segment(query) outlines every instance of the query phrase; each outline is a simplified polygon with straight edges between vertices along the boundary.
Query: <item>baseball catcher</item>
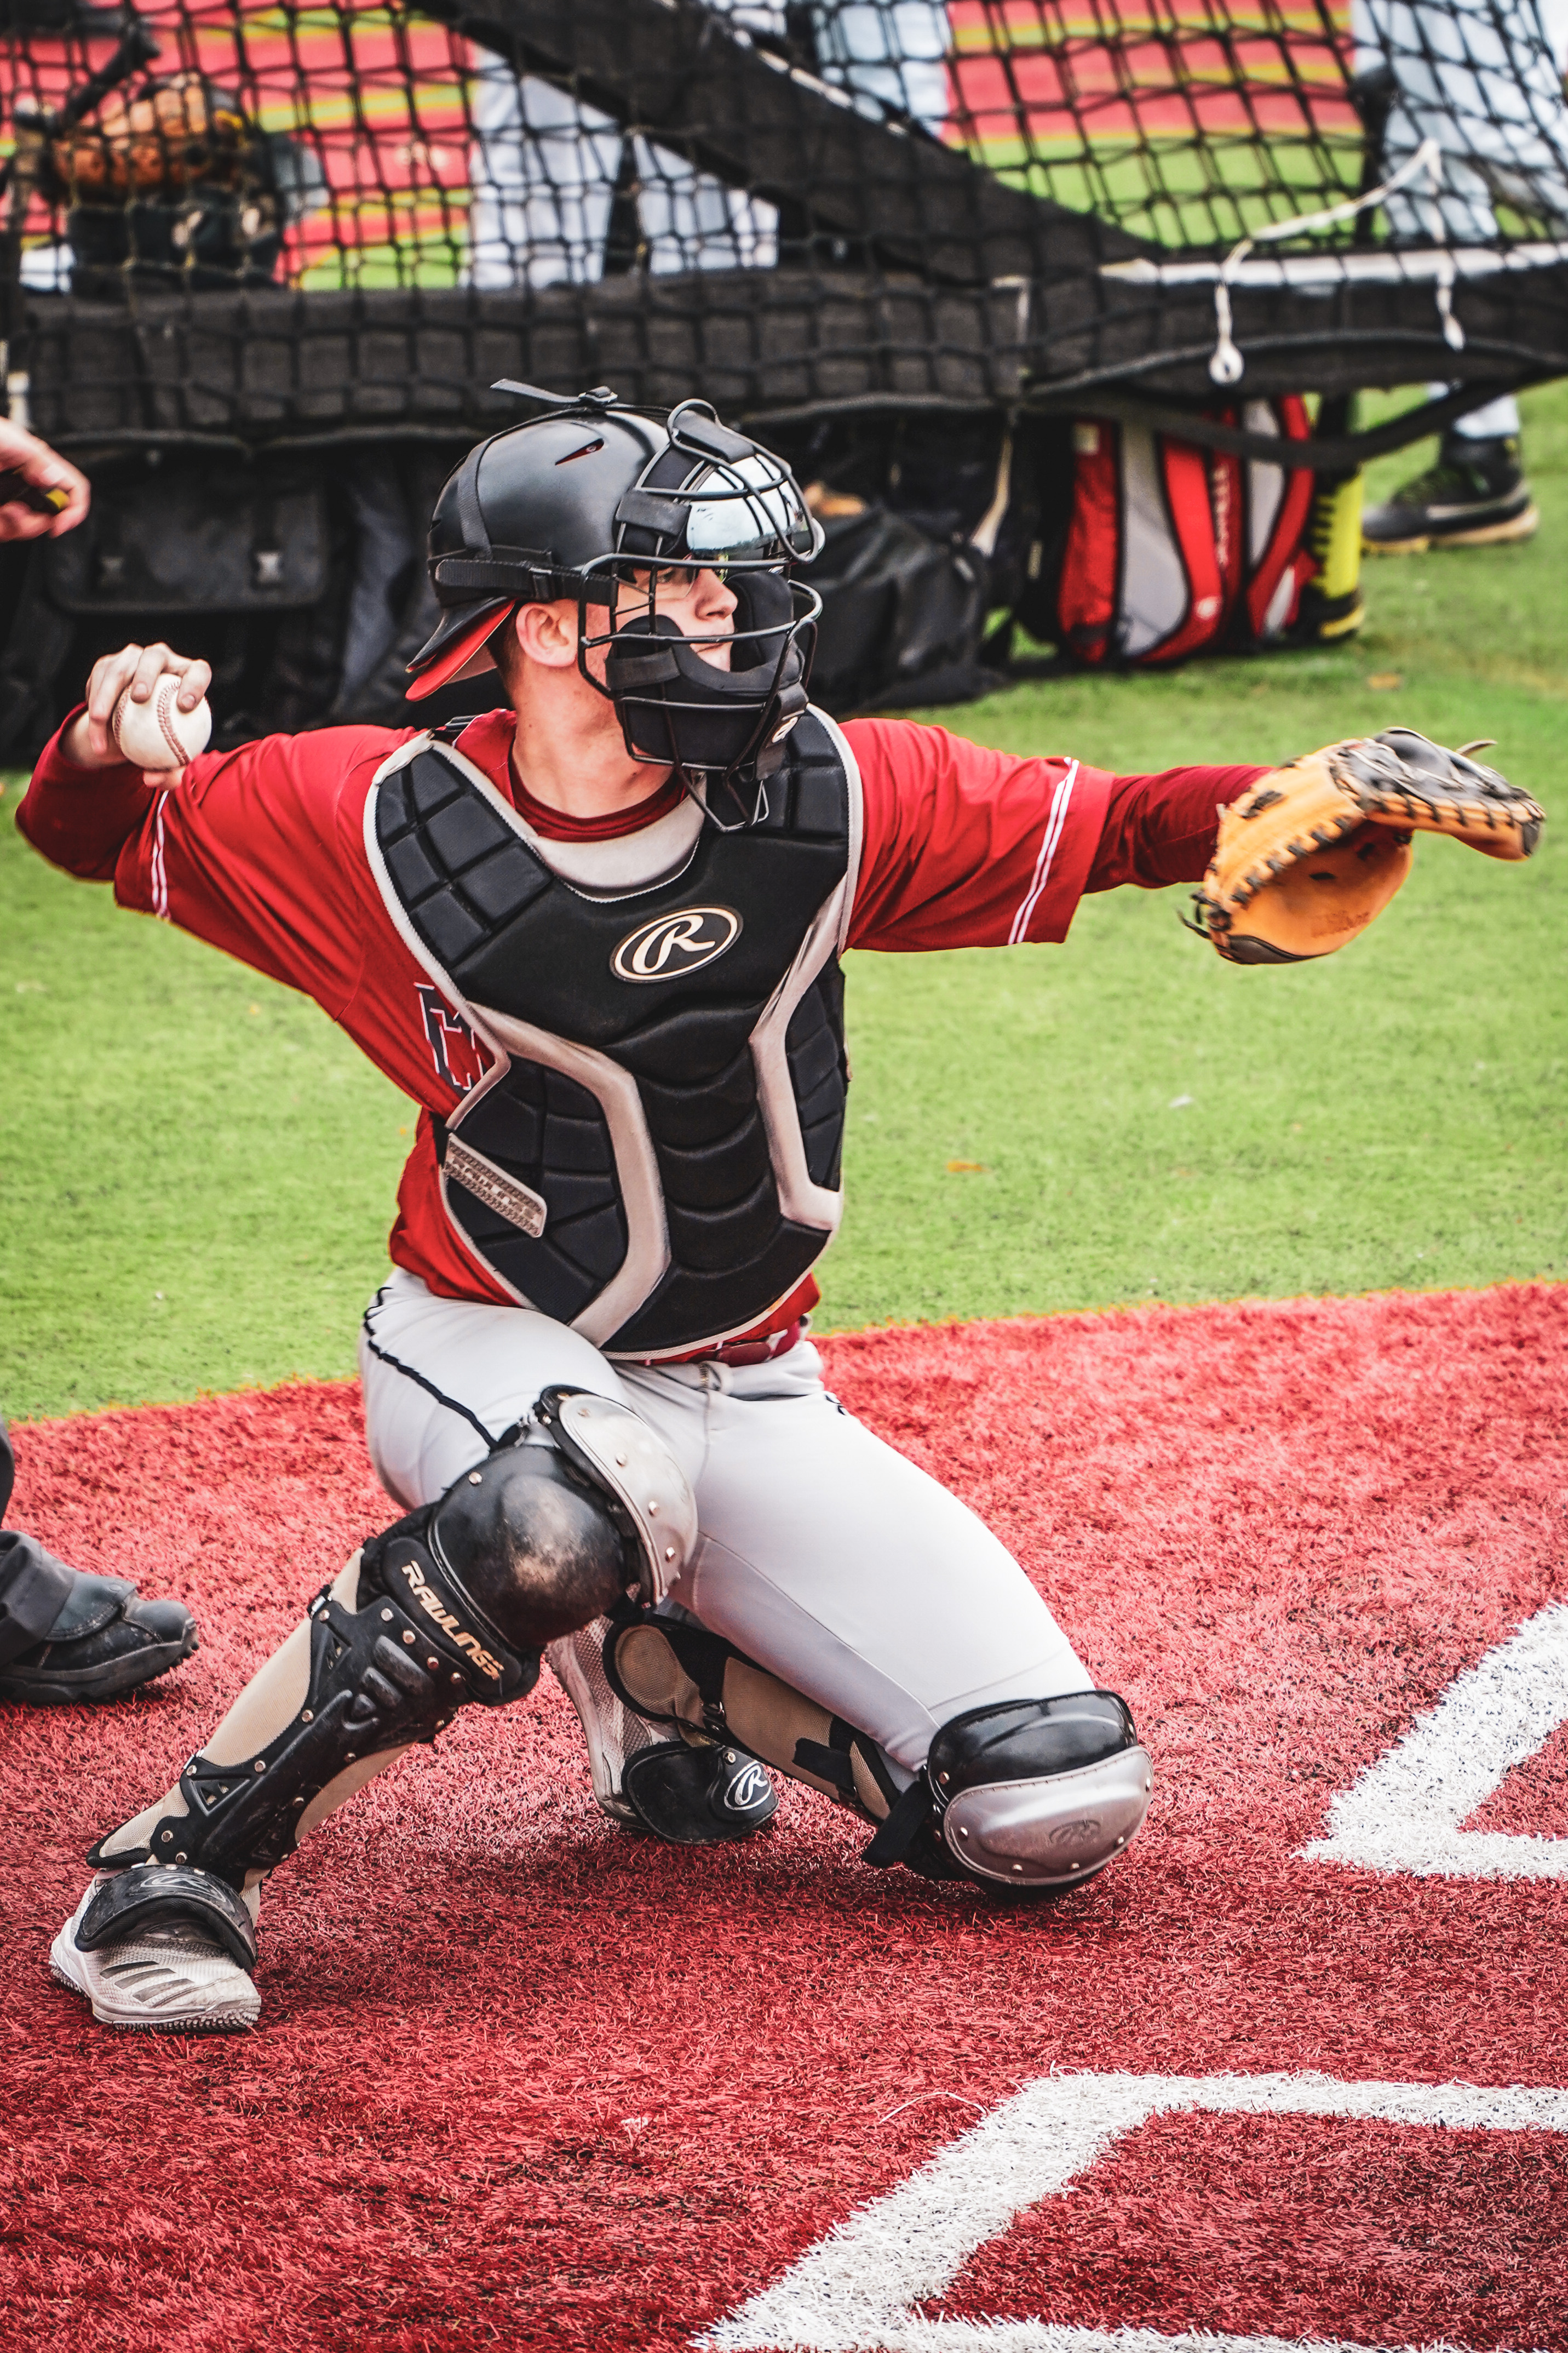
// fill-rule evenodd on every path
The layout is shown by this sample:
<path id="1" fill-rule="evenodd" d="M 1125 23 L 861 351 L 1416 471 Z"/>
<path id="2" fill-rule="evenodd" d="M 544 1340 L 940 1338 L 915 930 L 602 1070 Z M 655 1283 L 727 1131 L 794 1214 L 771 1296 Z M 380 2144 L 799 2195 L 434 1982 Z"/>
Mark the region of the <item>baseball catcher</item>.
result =
<path id="1" fill-rule="evenodd" d="M 122 765 L 106 728 L 117 699 L 176 671 L 187 709 L 205 692 L 207 669 L 156 645 L 106 657 L 32 778 L 19 822 L 44 855 L 310 994 L 423 1108 L 390 1248 L 395 1269 L 365 1314 L 361 1352 L 370 1452 L 397 1515 L 366 1538 L 163 1794 L 96 1842 L 91 1883 L 53 1946 L 53 1968 L 107 2025 L 181 2031 L 251 2024 L 261 1883 L 322 1820 L 464 1707 L 523 1702 L 547 1661 L 581 1717 L 595 1796 L 613 1820 L 680 1844 L 752 1837 L 774 1811 L 773 1771 L 795 1777 L 864 1821 L 866 1859 L 1011 1898 L 1047 1898 L 1103 1871 L 1138 1833 L 1152 1767 L 1123 1701 L 1103 1688 L 1016 1562 L 965 1506 L 838 1408 L 807 1335 L 816 1261 L 838 1226 L 847 1091 L 842 953 L 1061 941 L 1085 892 L 1204 880 L 1205 927 L 1233 960 L 1250 938 L 1285 960 L 1352 936 L 1432 810 L 1462 839 L 1526 855 L 1540 813 L 1496 777 L 1401 733 L 1295 765 L 1115 776 L 1064 756 L 1012 758 L 910 722 L 832 722 L 806 695 L 819 602 L 803 578 L 820 537 L 788 468 L 698 400 L 647 411 L 602 388 L 569 400 L 516 387 L 544 411 L 474 448 L 439 496 L 429 546 L 440 623 L 416 661 L 412 694 L 499 677 L 501 703 L 428 732 L 347 727 L 200 754 L 172 780 Z M 1306 927 L 1268 913 L 1297 867 L 1344 920 Z"/>

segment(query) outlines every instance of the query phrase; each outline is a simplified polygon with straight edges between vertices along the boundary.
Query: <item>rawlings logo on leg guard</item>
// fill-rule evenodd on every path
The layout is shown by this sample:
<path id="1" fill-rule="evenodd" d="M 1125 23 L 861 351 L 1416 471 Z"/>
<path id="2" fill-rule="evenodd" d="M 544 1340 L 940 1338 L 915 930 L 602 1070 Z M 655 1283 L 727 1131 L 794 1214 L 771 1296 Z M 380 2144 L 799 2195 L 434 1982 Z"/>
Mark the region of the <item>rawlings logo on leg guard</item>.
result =
<path id="1" fill-rule="evenodd" d="M 479 1669 L 499 1684 L 503 1677 L 503 1666 L 447 1609 L 412 1558 L 396 1563 L 394 1573 L 405 1578 L 420 1608 L 443 1630 L 455 1647 L 465 1652 Z"/>
<path id="2" fill-rule="evenodd" d="M 1124 1703 L 1114 1694 L 1090 1691 L 1042 1700 L 1005 1702 L 967 1711 L 942 1728 L 932 1744 L 925 1770 L 938 1836 L 964 1875 L 984 1883 L 1043 1891 L 1079 1883 L 1124 1851 L 1144 1819 L 1152 1784 L 1152 1767 Z"/>
<path id="3" fill-rule="evenodd" d="M 1002 1702 L 966 1711 L 940 1728 L 919 1779 L 901 1794 L 863 1856 L 876 1867 L 900 1862 L 925 1876 L 963 1878 L 1023 1894 L 1047 1894 L 1081 1883 L 1125 1850 L 1143 1821 L 1152 1786 L 1152 1767 L 1124 1702 L 1110 1692 L 1086 1692 L 1043 1699 Z"/>

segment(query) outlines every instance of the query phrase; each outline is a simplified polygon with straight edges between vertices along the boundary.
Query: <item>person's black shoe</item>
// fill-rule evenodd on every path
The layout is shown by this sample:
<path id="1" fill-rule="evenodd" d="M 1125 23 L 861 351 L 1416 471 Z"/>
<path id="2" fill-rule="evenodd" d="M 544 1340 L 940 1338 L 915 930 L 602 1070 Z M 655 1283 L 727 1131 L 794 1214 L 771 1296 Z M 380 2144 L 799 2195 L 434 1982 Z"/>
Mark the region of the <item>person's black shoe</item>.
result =
<path id="1" fill-rule="evenodd" d="M 1436 464 L 1398 489 L 1389 501 L 1363 513 L 1363 541 L 1369 553 L 1421 553 L 1432 547 L 1458 547 L 1508 543 L 1531 539 L 1539 525 L 1539 514 L 1521 469 L 1521 442 L 1517 434 L 1481 439 L 1449 432 L 1443 438 Z"/>
<path id="2" fill-rule="evenodd" d="M 108 1700 L 129 1693 L 191 1655 L 199 1645 L 195 1622 L 184 1605 L 172 1599 L 143 1600 L 131 1581 L 75 1571 L 26 1535 L 0 1530 L 0 1703 L 47 1705 Z"/>

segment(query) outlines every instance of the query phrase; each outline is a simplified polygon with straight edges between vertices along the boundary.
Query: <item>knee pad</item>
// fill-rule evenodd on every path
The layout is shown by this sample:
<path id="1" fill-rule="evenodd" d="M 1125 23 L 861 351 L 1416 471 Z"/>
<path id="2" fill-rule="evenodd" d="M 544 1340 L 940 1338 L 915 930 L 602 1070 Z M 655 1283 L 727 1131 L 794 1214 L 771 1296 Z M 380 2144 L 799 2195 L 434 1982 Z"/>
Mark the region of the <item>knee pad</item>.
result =
<path id="1" fill-rule="evenodd" d="M 662 1599 L 681 1573 L 697 1541 L 697 1504 L 680 1465 L 668 1446 L 638 1414 L 611 1400 L 556 1387 L 542 1392 L 533 1418 L 550 1436 L 574 1475 L 610 1514 L 627 1547 L 628 1574 L 625 1588 L 629 1599 L 651 1605 Z"/>
<path id="2" fill-rule="evenodd" d="M 460 1478 L 435 1505 L 412 1514 L 366 1548 L 365 1567 L 383 1589 L 441 1626 L 457 1595 L 458 1613 L 493 1660 L 506 1648 L 537 1653 L 548 1642 L 612 1609 L 639 1577 L 637 1555 L 604 1497 L 552 1447 L 530 1443 L 500 1451 Z M 456 1636 L 478 1661 L 479 1651 L 463 1633 Z"/>
<path id="3" fill-rule="evenodd" d="M 919 1780 L 902 1797 L 865 1857 L 878 1864 L 902 1860 L 929 1877 L 966 1877 L 983 1885 L 1043 1893 L 1062 1890 L 1087 1881 L 1126 1848 L 1145 1817 L 1152 1787 L 1152 1759 L 1138 1739 L 1128 1708 L 1113 1693 L 1091 1692 L 1043 1700 L 1005 1702 L 965 1711 L 938 1731 Z"/>
<path id="4" fill-rule="evenodd" d="M 365 1549 L 365 1570 L 384 1589 L 444 1624 L 442 1593 L 457 1594 L 480 1635 L 487 1625 L 498 1638 L 490 1651 L 512 1648 L 535 1655 L 547 1645 L 627 1602 L 661 1595 L 684 1567 L 698 1535 L 695 1500 L 679 1463 L 652 1429 L 629 1409 L 589 1394 L 552 1388 L 542 1393 L 532 1417 L 550 1442 L 529 1441 L 502 1446 L 457 1482 L 435 1505 L 411 1514 Z M 432 1559 L 440 1571 L 431 1587 L 426 1570 Z M 513 1695 L 480 1690 L 479 1697 Z"/>

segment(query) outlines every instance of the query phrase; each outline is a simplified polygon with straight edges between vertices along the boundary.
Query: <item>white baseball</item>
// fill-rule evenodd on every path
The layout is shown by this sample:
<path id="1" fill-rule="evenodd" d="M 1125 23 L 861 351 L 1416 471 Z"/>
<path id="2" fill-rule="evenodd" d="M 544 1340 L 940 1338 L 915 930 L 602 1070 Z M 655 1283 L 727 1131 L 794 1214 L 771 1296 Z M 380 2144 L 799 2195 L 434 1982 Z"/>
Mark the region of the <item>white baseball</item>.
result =
<path id="1" fill-rule="evenodd" d="M 176 708 L 182 677 L 166 671 L 156 681 L 152 696 L 143 703 L 133 701 L 130 688 L 122 693 L 114 709 L 110 730 L 126 762 L 143 770 L 175 771 L 205 748 L 212 733 L 212 712 L 205 698 L 188 712 Z"/>

